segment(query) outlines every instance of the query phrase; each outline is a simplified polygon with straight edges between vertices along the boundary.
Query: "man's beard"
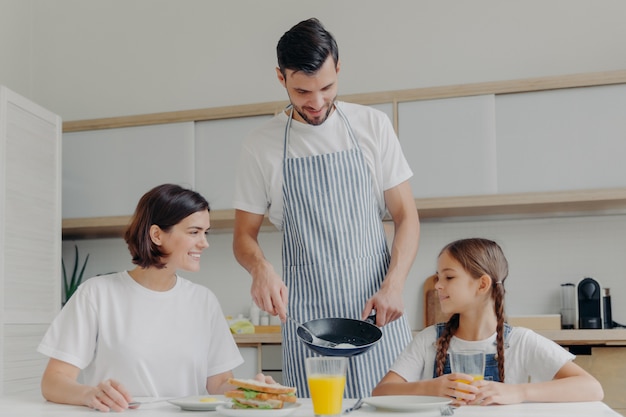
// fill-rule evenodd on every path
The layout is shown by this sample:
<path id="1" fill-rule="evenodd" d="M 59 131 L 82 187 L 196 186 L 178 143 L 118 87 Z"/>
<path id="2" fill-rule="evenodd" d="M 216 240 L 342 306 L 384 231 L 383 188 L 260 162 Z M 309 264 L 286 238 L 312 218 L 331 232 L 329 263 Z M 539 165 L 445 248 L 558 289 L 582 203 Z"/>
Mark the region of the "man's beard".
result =
<path id="1" fill-rule="evenodd" d="M 313 119 L 309 118 L 303 110 L 292 104 L 294 109 L 300 116 L 304 121 L 311 125 L 320 125 L 324 123 L 327 119 L 332 111 L 336 97 L 330 102 L 330 103 L 326 112 L 321 118 L 317 119 Z"/>

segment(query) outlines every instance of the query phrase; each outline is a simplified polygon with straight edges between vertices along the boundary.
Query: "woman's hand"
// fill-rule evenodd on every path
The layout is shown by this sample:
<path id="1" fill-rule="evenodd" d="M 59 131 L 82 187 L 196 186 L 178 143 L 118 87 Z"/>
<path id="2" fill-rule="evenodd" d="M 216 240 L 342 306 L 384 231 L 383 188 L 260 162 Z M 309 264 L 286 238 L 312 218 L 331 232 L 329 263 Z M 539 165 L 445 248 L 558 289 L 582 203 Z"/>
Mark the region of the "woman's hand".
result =
<path id="1" fill-rule="evenodd" d="M 122 384 L 112 379 L 108 379 L 98 384 L 98 387 L 91 387 L 87 392 L 87 397 L 85 403 L 88 407 L 96 410 L 105 412 L 114 411 L 118 412 L 126 410 L 129 406 L 128 403 L 132 401 L 132 397 Z"/>

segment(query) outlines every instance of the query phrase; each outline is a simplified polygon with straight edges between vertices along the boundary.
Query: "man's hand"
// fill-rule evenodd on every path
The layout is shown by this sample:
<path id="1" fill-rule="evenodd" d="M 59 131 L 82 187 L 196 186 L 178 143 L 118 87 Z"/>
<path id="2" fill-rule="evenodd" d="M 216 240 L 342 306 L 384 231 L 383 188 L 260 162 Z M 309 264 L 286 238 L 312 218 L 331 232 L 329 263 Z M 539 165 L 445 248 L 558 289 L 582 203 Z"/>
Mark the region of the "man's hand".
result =
<path id="1" fill-rule="evenodd" d="M 280 277 L 268 262 L 262 267 L 252 271 L 252 276 L 253 280 L 251 288 L 251 292 L 252 300 L 263 310 L 274 316 L 278 315 L 283 323 L 286 319 L 286 311 L 288 292 L 287 288 Z"/>
<path id="2" fill-rule="evenodd" d="M 371 297 L 366 303 L 362 313 L 362 319 L 365 320 L 371 313 L 374 309 L 376 313 L 376 325 L 381 327 L 401 317 L 404 312 L 404 303 L 401 289 L 394 289 L 383 285 L 380 290 Z"/>

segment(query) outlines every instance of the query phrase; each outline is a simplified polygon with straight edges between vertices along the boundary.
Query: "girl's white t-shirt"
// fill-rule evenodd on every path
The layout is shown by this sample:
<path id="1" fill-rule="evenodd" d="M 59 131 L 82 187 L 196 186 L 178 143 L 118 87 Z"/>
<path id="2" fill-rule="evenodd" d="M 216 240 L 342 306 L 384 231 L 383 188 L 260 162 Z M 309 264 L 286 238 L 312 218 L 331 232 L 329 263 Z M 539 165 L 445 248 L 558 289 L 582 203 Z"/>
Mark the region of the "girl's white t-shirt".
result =
<path id="1" fill-rule="evenodd" d="M 515 384 L 531 382 L 539 382 L 552 380 L 554 376 L 563 365 L 573 360 L 575 356 L 553 341 L 538 334 L 529 329 L 520 327 L 513 327 L 507 339 L 508 346 L 505 350 L 505 382 Z M 436 326 L 430 326 L 417 334 L 414 338 L 392 365 L 391 370 L 401 376 L 407 381 L 411 382 L 433 378 L 436 356 Z M 453 336 L 450 342 L 449 351 L 468 350 L 481 350 L 488 354 L 496 354 L 496 333 L 489 338 L 479 341 L 466 341 Z"/>

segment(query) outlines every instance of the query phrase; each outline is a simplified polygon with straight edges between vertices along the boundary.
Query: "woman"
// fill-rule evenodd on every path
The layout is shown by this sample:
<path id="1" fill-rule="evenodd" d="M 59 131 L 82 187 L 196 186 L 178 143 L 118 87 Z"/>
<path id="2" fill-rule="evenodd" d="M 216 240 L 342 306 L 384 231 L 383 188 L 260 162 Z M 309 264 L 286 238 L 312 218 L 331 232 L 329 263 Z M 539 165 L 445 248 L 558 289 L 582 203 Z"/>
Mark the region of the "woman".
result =
<path id="1" fill-rule="evenodd" d="M 209 204 L 199 193 L 172 184 L 164 184 L 154 188 L 141 197 L 125 236 L 135 269 L 92 278 L 81 285 L 51 325 L 38 350 L 50 358 L 42 379 L 42 394 L 49 401 L 87 406 L 100 411 L 121 411 L 128 408 L 133 396 L 168 397 L 222 393 L 233 388 L 227 382 L 232 375 L 232 370 L 243 362 L 216 297 L 208 288 L 193 283 L 177 275 L 177 270 L 199 271 L 201 252 L 209 246 L 206 235 L 210 227 Z M 82 369 L 82 383 L 77 381 Z"/>
<path id="2" fill-rule="evenodd" d="M 452 315 L 448 322 L 429 327 L 420 332 L 395 362 L 391 369 L 373 391 L 374 395 L 404 394 L 441 396 L 454 398 L 456 404 L 510 404 L 524 402 L 600 401 L 603 397 L 602 387 L 596 379 L 573 362 L 574 356 L 554 342 L 528 329 L 510 326 L 505 323 L 504 304 L 504 281 L 508 274 L 508 263 L 499 245 L 491 240 L 476 238 L 455 241 L 446 246 L 439 255 L 436 284 L 442 311 Z M 487 360 L 485 380 L 474 381 L 471 375 L 451 372 L 447 353 L 468 349 L 485 351 Z"/>

